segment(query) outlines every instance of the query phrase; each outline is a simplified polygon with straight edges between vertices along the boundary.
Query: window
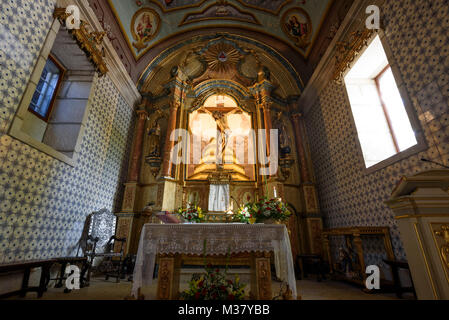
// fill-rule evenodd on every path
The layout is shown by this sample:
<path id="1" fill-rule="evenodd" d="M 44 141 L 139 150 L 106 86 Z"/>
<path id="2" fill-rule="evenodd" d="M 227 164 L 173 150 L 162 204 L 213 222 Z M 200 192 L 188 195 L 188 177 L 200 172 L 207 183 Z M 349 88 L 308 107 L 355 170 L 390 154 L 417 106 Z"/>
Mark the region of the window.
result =
<path id="1" fill-rule="evenodd" d="M 375 38 L 345 77 L 345 82 L 351 107 L 353 114 L 366 167 L 369 168 L 410 148 L 417 145 L 417 140 L 400 93 L 379 36 Z"/>
<path id="2" fill-rule="evenodd" d="M 80 153 L 82 138 L 90 106 L 90 99 L 96 79 L 94 67 L 77 43 L 69 33 L 65 27 L 61 27 L 58 19 L 55 19 L 46 39 L 35 65 L 26 89 L 8 132 L 13 137 L 49 155 L 70 165 L 74 166 Z"/>
<path id="3" fill-rule="evenodd" d="M 50 55 L 46 63 L 33 96 L 31 102 L 29 106 L 29 110 L 43 120 L 48 121 L 49 116 L 56 97 L 57 92 L 60 86 L 62 80 L 64 76 L 65 70 L 56 60 L 53 56 Z"/>

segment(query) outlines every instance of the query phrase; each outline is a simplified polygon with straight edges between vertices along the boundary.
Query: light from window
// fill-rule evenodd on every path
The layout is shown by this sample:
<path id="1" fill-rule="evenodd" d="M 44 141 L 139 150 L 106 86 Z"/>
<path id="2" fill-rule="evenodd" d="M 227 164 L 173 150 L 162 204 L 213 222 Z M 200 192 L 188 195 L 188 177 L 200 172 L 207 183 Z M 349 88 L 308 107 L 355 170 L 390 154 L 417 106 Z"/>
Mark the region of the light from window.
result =
<path id="1" fill-rule="evenodd" d="M 345 77 L 345 82 L 364 158 L 366 167 L 371 167 L 417 144 L 416 137 L 409 119 L 385 52 L 380 39 L 377 35 L 375 38 Z"/>
<path id="2" fill-rule="evenodd" d="M 53 58 L 49 57 L 44 68 L 30 104 L 29 109 L 39 117 L 44 120 L 48 120 L 52 105 L 54 101 L 64 70 Z"/>

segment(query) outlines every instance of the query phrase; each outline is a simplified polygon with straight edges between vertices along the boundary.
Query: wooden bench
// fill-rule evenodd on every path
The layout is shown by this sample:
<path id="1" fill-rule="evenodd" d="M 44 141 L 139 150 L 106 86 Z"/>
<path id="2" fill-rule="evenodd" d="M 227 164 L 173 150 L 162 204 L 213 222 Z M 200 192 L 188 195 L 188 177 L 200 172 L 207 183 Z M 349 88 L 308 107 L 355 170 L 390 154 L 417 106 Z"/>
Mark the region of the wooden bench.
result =
<path id="1" fill-rule="evenodd" d="M 50 273 L 50 269 L 54 262 L 54 259 L 48 259 L 46 260 L 33 260 L 0 265 L 0 274 L 13 273 L 23 271 L 23 275 L 21 289 L 3 294 L 0 295 L 0 299 L 4 299 L 13 296 L 18 295 L 21 297 L 25 297 L 27 292 L 38 292 L 38 298 L 41 298 L 46 290 Z M 29 287 L 29 281 L 31 270 L 35 268 L 41 268 L 42 270 L 40 278 L 39 286 L 35 287 Z"/>
<path id="2" fill-rule="evenodd" d="M 25 297 L 27 292 L 38 292 L 38 298 L 41 298 L 47 290 L 47 287 L 50 280 L 57 280 L 55 287 L 59 288 L 63 287 L 63 280 L 66 279 L 65 274 L 66 265 L 71 265 L 82 264 L 82 270 L 80 278 L 81 286 L 83 286 L 84 275 L 86 271 L 87 257 L 59 257 L 45 260 L 34 260 L 4 264 L 0 264 L 0 274 L 23 272 L 23 275 L 21 289 L 3 294 L 0 294 L 0 299 L 3 299 L 18 295 L 21 297 Z M 36 268 L 41 268 L 42 270 L 40 277 L 39 286 L 35 287 L 29 287 L 29 281 L 31 270 Z M 55 264 L 60 264 L 61 266 L 60 273 L 56 279 L 50 279 L 50 269 Z M 70 292 L 70 290 L 65 289 L 65 292 Z"/>

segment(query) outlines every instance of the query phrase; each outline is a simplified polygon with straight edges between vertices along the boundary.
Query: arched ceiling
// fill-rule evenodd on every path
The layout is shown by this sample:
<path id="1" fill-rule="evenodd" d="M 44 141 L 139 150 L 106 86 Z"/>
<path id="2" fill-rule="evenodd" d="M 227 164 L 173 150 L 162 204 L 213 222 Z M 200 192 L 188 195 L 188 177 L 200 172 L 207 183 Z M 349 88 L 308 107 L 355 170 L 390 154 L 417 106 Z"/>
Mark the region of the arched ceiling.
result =
<path id="1" fill-rule="evenodd" d="M 164 64 L 180 64 L 186 53 L 195 48 L 204 47 L 205 42 L 224 34 L 230 36 L 244 50 L 254 50 L 263 64 L 269 66 L 276 82 L 288 84 L 279 95 L 288 95 L 294 82 L 301 91 L 343 19 L 353 0 L 190 0 L 88 0 L 107 33 L 109 38 L 132 78 L 142 89 L 151 75 L 148 71 L 158 67 L 155 63 L 162 55 L 166 60 Z M 170 50 L 182 50 L 184 54 L 176 54 Z"/>

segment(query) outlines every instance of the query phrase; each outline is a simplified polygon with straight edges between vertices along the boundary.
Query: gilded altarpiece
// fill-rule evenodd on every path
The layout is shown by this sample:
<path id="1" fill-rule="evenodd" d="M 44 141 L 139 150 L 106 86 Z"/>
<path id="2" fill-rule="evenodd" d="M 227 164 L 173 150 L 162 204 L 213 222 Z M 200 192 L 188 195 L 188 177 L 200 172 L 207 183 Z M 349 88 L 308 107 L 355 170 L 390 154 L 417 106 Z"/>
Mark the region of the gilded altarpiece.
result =
<path id="1" fill-rule="evenodd" d="M 204 47 L 186 52 L 176 66 L 160 65 L 158 73 L 167 75 L 151 79 L 166 78 L 157 86 L 153 83 L 144 86 L 146 91 L 150 87 L 155 90 L 142 92 L 143 100 L 137 114 L 133 159 L 139 154 L 139 161 L 130 161 L 130 180 L 126 185 L 122 214 L 118 214 L 120 220 L 131 217 L 130 234 L 127 253 L 136 254 L 139 236 L 144 223 L 155 220 L 149 218 L 165 212 L 172 213 L 190 203 L 198 205 L 206 212 L 207 222 L 229 222 L 230 214 L 234 213 L 244 204 L 258 201 L 264 197 L 279 198 L 288 203 L 293 214 L 287 223 L 294 256 L 303 253 L 320 253 L 322 225 L 310 158 L 302 117 L 298 113 L 295 96 L 283 98 L 278 96 L 279 85 L 273 78 L 269 66 L 264 66 L 255 51 L 243 48 L 223 36 L 215 41 L 204 43 Z M 222 201 L 227 205 L 215 205 L 219 212 L 211 212 L 211 201 Z M 218 195 L 216 199 L 210 196 L 213 188 Z M 270 139 L 273 129 L 276 135 Z"/>

